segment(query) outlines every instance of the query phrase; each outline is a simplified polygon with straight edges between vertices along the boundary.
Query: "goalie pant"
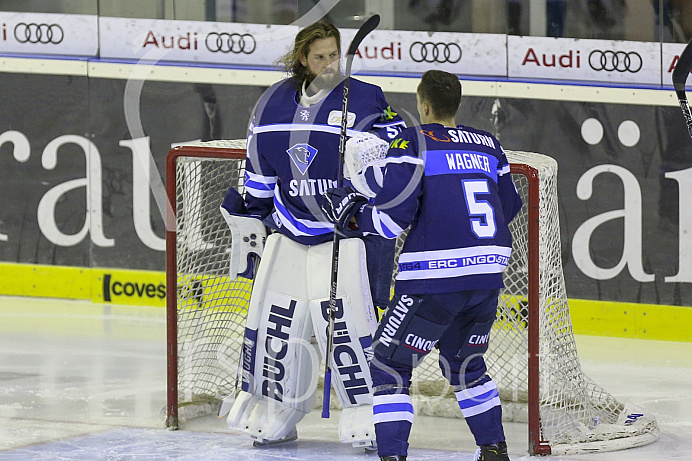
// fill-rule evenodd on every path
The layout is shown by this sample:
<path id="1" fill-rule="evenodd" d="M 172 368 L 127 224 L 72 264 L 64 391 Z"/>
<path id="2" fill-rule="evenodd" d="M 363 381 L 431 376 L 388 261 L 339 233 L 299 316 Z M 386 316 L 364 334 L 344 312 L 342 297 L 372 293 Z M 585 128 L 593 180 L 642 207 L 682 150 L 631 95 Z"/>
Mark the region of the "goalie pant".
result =
<path id="1" fill-rule="evenodd" d="M 314 408 L 320 358 L 311 340 L 314 335 L 323 358 L 326 347 L 329 271 L 325 271 L 331 260 L 331 242 L 310 246 L 301 245 L 276 232 L 268 237 L 251 296 L 242 353 L 242 388 L 229 413 L 227 420 L 229 428 L 240 431 L 261 443 L 278 440 L 290 435 L 299 421 Z M 339 439 L 344 443 L 367 447 L 372 445 L 375 437 L 372 419 L 372 384 L 368 368 L 372 352 L 371 341 L 376 325 L 364 263 L 366 250 L 360 239 L 343 239 L 340 248 L 337 306 L 334 335 L 332 386 L 343 409 L 339 422 Z"/>

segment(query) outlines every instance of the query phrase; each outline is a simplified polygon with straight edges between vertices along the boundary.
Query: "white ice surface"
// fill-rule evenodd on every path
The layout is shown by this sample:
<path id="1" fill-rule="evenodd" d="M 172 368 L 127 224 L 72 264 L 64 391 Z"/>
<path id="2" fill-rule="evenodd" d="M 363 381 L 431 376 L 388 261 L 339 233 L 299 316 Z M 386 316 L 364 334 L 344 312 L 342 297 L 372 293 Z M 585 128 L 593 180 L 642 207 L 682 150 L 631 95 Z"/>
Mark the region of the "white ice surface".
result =
<path id="1" fill-rule="evenodd" d="M 163 309 L 99 305 L 89 303 L 27 298 L 0 297 L 0 460 L 225 460 L 350 460 L 375 461 L 377 457 L 338 443 L 336 432 L 337 414 L 324 421 L 315 410 L 299 424 L 299 441 L 269 448 L 253 448 L 247 439 L 229 432 L 224 421 L 213 416 L 189 421 L 178 432 L 164 429 L 162 412 L 166 397 L 165 314 Z M 583 371 L 622 402 L 629 402 L 647 409 L 657 417 L 661 430 L 660 439 L 653 444 L 619 452 L 559 457 L 531 457 L 527 455 L 527 426 L 522 424 L 505 424 L 511 460 L 572 460 L 617 461 L 692 460 L 692 343 L 683 343 L 576 336 Z M 458 419 L 415 417 L 408 460 L 471 460 L 475 448 L 465 423 Z"/>

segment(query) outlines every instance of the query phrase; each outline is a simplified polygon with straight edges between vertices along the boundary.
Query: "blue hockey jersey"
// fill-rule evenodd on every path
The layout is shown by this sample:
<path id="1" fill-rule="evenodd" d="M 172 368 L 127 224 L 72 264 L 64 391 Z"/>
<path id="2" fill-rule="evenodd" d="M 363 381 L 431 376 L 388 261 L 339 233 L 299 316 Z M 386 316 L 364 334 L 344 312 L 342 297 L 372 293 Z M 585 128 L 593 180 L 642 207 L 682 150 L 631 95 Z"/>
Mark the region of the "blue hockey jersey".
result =
<path id="1" fill-rule="evenodd" d="M 360 231 L 395 238 L 411 226 L 398 261 L 399 272 L 396 278 L 396 291 L 411 294 L 439 293 L 483 289 L 494 289 L 503 287 L 502 274 L 511 254 L 512 239 L 508 224 L 520 210 L 522 203 L 511 178 L 510 168 L 504 152 L 498 141 L 489 133 L 465 126 L 447 127 L 440 124 L 428 124 L 407 129 L 391 142 L 386 160 L 383 186 L 372 203 L 363 207 L 355 217 Z"/>
<path id="2" fill-rule="evenodd" d="M 294 80 L 286 79 L 274 85 L 265 92 L 254 109 L 248 131 L 247 155 L 245 181 L 247 214 L 263 219 L 266 224 L 302 244 L 318 244 L 332 239 L 334 226 L 326 219 L 319 206 L 325 190 L 337 186 L 339 148 L 343 94 L 343 82 L 338 85 L 320 102 L 310 107 L 298 105 Z M 379 87 L 352 78 L 350 82 L 347 127 L 347 138 L 362 132 L 371 132 L 389 141 L 397 136 L 405 125 L 401 117 L 392 110 Z"/>

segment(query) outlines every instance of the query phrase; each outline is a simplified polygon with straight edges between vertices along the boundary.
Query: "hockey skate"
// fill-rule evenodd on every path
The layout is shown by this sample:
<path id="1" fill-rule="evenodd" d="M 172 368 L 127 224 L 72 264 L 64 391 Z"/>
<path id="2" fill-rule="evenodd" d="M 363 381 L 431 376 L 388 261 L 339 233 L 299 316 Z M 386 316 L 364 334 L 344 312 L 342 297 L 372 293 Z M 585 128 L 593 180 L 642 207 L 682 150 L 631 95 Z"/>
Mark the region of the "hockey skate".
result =
<path id="1" fill-rule="evenodd" d="M 268 440 L 264 439 L 260 440 L 253 440 L 253 447 L 262 447 L 271 446 L 284 443 L 290 442 L 298 439 L 296 427 L 291 432 L 284 437 L 280 439 L 276 440 Z"/>
<path id="2" fill-rule="evenodd" d="M 382 461 L 406 461 L 406 456 L 400 455 L 396 455 L 394 456 L 381 456 L 380 459 Z"/>
<path id="3" fill-rule="evenodd" d="M 476 452 L 474 457 L 474 461 L 510 461 L 507 452 L 507 446 L 505 441 L 501 441 L 496 444 L 489 445 L 485 445 L 478 448 Z"/>

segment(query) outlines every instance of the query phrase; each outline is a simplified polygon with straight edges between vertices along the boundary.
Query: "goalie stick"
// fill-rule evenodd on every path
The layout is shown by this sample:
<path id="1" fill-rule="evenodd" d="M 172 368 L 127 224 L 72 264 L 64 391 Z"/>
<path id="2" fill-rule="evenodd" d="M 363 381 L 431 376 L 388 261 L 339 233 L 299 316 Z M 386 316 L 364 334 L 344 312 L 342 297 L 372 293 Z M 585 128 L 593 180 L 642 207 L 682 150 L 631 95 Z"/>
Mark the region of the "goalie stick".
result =
<path id="1" fill-rule="evenodd" d="M 336 305 L 339 247 L 340 238 L 335 228 L 333 241 L 332 262 L 328 316 L 328 326 L 326 334 L 326 341 L 323 400 L 322 418 L 329 418 L 331 375 L 331 361 Z M 339 143 L 339 156 L 337 183 L 340 188 L 343 182 L 343 165 L 346 139 L 348 106 L 351 68 L 354 56 L 363 39 L 378 26 L 380 19 L 379 15 L 375 14 L 366 21 L 359 29 L 351 42 L 347 52 L 342 106 L 340 138 Z"/>
<path id="2" fill-rule="evenodd" d="M 690 135 L 692 138 L 692 112 L 686 96 L 685 87 L 687 78 L 692 70 L 692 41 L 690 41 L 681 54 L 672 75 L 672 79 L 675 91 L 678 97 L 680 107 L 685 118 L 686 124 Z"/>

